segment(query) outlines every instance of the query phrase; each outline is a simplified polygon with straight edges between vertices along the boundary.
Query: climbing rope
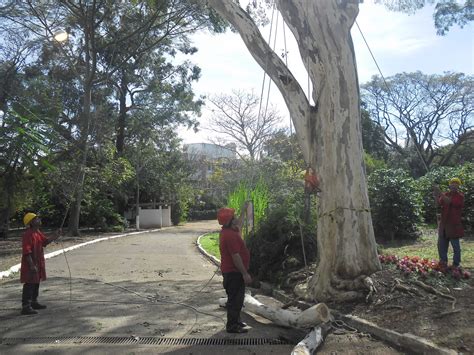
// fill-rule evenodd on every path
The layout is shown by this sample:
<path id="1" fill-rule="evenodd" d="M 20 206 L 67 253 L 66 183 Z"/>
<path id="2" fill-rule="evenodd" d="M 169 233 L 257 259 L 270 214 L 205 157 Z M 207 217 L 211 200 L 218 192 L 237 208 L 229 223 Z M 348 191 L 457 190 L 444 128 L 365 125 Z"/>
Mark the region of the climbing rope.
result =
<path id="1" fill-rule="evenodd" d="M 391 97 L 394 102 L 396 102 L 396 101 L 391 90 L 389 86 L 373 53 L 360 27 L 356 19 L 355 23 L 359 31 L 374 62 L 381 76 L 386 87 L 388 93 Z M 421 161 L 427 172 L 431 171 L 430 170 L 425 161 L 418 146 L 415 143 L 414 146 L 419 157 Z M 414 136 L 409 132 L 407 133 L 412 136 Z"/>
<path id="2" fill-rule="evenodd" d="M 354 334 L 360 332 L 355 328 L 348 325 L 348 324 L 341 320 L 335 320 L 330 324 L 333 334 L 340 335 L 350 333 Z"/>

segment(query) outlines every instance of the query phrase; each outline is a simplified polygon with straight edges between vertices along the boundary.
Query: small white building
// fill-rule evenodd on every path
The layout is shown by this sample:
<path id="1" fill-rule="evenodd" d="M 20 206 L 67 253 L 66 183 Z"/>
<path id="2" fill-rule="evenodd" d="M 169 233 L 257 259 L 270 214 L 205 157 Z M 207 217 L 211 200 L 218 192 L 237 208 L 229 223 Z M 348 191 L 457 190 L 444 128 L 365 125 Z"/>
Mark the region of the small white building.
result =
<path id="1" fill-rule="evenodd" d="M 159 228 L 172 226 L 171 217 L 171 206 L 167 205 L 161 206 L 161 205 L 156 208 L 145 208 L 139 207 L 139 213 L 137 217 L 136 211 L 136 207 L 132 210 L 126 211 L 124 216 L 127 220 L 131 220 L 135 219 L 137 229 Z"/>

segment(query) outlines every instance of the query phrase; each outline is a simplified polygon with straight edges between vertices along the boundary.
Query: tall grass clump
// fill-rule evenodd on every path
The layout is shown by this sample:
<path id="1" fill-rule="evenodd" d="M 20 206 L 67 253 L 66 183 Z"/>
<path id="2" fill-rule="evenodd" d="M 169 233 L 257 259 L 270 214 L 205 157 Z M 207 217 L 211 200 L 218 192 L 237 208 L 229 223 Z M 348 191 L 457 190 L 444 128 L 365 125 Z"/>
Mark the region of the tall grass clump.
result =
<path id="1" fill-rule="evenodd" d="M 228 199 L 228 204 L 227 202 L 228 207 L 235 209 L 236 213 L 236 215 L 240 215 L 240 210 L 246 200 L 248 200 L 250 193 L 246 185 L 242 182 L 241 181 L 234 191 L 229 194 Z"/>
<path id="2" fill-rule="evenodd" d="M 254 223 L 257 228 L 265 216 L 269 203 L 270 199 L 269 190 L 264 180 L 260 178 L 255 187 L 251 192 L 251 199 L 253 204 L 254 212 Z"/>
<path id="3" fill-rule="evenodd" d="M 233 192 L 228 196 L 228 206 L 235 209 L 236 215 L 240 215 L 241 209 L 245 201 L 250 201 L 253 203 L 254 215 L 254 228 L 257 229 L 264 217 L 270 201 L 270 196 L 268 187 L 263 178 L 260 178 L 254 188 L 249 187 L 246 183 L 241 182 Z"/>

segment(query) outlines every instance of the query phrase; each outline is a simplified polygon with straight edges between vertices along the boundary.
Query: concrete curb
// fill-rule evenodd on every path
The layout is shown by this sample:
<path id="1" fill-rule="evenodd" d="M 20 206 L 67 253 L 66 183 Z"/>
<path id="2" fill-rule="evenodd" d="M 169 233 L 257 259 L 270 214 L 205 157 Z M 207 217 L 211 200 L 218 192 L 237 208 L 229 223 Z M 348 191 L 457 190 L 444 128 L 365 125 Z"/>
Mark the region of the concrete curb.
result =
<path id="1" fill-rule="evenodd" d="M 75 245 L 49 253 L 45 254 L 45 259 L 48 259 L 64 253 L 69 251 L 83 247 L 92 244 L 103 241 L 134 235 L 146 233 L 150 233 L 164 230 L 171 227 L 164 227 L 166 228 L 147 230 L 141 231 L 122 234 L 106 237 L 96 239 L 86 242 Z M 0 272 L 0 280 L 9 276 L 19 271 L 21 267 L 21 264 L 16 264 L 7 270 Z M 58 243 L 61 243 L 60 239 Z"/>
<path id="2" fill-rule="evenodd" d="M 392 330 L 377 326 L 377 325 L 371 322 L 353 315 L 339 315 L 346 323 L 360 331 L 374 335 L 375 337 L 399 348 L 412 352 L 423 354 L 448 355 L 455 355 L 459 353 L 454 350 L 439 346 L 428 339 L 409 333 L 400 333 Z M 331 312 L 335 313 L 332 309 Z"/>
<path id="3" fill-rule="evenodd" d="M 216 233 L 214 232 L 208 232 L 199 236 L 196 242 L 197 247 L 200 253 L 208 259 L 214 264 L 217 266 L 220 266 L 220 260 L 214 256 L 208 253 L 207 252 L 202 246 L 200 242 L 201 238 L 211 233 Z"/>

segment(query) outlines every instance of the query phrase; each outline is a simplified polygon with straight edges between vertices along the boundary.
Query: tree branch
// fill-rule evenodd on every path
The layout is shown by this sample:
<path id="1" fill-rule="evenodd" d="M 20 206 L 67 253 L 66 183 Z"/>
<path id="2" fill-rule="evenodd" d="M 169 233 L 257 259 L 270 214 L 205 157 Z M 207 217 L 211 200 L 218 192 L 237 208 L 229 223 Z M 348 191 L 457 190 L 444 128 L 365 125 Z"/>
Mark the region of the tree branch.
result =
<path id="1" fill-rule="evenodd" d="M 271 48 L 266 42 L 252 19 L 238 4 L 231 0 L 208 0 L 208 4 L 212 6 L 220 15 L 231 23 L 238 31 L 252 56 L 274 82 L 279 89 L 289 110 L 296 131 L 300 139 L 300 143 L 306 159 L 309 159 L 309 153 L 308 126 L 310 115 L 310 105 L 303 90 L 297 81 L 281 59 Z"/>

